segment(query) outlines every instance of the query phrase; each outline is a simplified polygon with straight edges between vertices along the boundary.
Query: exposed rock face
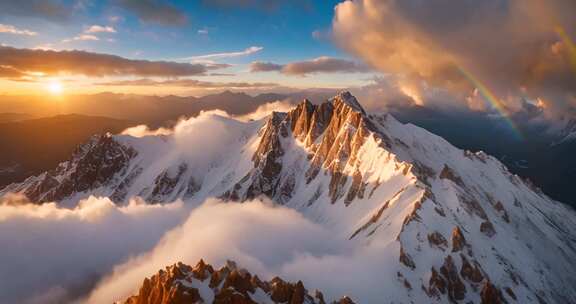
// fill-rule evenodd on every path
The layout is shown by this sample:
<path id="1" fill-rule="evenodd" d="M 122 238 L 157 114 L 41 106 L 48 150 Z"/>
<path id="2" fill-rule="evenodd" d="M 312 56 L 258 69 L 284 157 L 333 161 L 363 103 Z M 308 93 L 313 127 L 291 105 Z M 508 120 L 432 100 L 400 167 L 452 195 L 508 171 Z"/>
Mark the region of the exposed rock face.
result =
<path id="1" fill-rule="evenodd" d="M 186 170 L 187 170 L 187 164 L 181 164 L 174 173 L 168 171 L 164 171 L 164 172 L 155 178 L 154 187 L 151 194 L 148 196 L 147 201 L 151 203 L 157 203 L 162 202 L 165 197 L 174 191 Z"/>
<path id="2" fill-rule="evenodd" d="M 21 184 L 11 184 L 3 191 L 22 192 L 33 202 L 59 201 L 75 193 L 92 190 L 110 183 L 116 175 L 121 174 L 127 169 L 131 160 L 137 155 L 137 151 L 116 141 L 110 134 L 93 136 L 89 142 L 78 147 L 74 152 L 70 161 L 62 163 L 55 169 L 34 177 L 29 178 Z"/>
<path id="3" fill-rule="evenodd" d="M 320 105 L 304 101 L 287 113 L 275 113 L 260 121 L 240 122 L 225 118 L 218 120 L 229 128 L 240 130 L 237 140 L 226 142 L 226 156 L 200 170 L 181 157 L 166 165 L 164 154 L 170 154 L 174 138 L 169 135 L 142 139 L 119 135 L 94 140 L 81 148 L 71 161 L 63 164 L 57 169 L 0 191 L 0 195 L 9 191 L 20 192 L 40 201 L 87 195 L 110 196 L 115 202 L 124 203 L 133 196 L 139 196 L 150 203 L 172 202 L 177 199 L 197 203 L 213 196 L 241 202 L 262 196 L 299 212 L 306 218 L 359 247 L 380 244 L 393 265 L 381 270 L 392 279 L 382 285 L 382 292 L 391 303 L 476 302 L 482 297 L 492 301 L 496 292 L 502 301 L 524 303 L 576 303 L 576 267 L 572 257 L 576 256 L 576 212 L 552 200 L 520 178 L 510 173 L 497 159 L 480 152 L 474 153 L 457 149 L 444 140 L 410 124 L 402 124 L 388 114 L 368 114 L 354 97 L 345 92 Z M 202 272 L 211 289 L 220 288 L 229 277 L 230 290 L 243 290 L 232 294 L 224 293 L 217 298 L 241 301 L 238 295 L 251 295 L 251 288 L 272 294 L 271 285 L 252 276 L 248 286 L 243 274 L 227 270 L 221 272 L 212 270 Z M 301 299 L 301 285 L 276 282 L 275 298 Z M 323 303 L 320 293 L 314 296 L 318 303 Z M 401 279 L 395 280 L 397 270 L 403 273 Z M 75 170 L 79 163 L 83 170 Z"/>
<path id="4" fill-rule="evenodd" d="M 288 130 L 285 124 L 286 114 L 274 112 L 260 131 L 261 135 L 261 139 L 257 149 L 252 158 L 254 164 L 254 168 L 236 184 L 233 188 L 223 195 L 224 198 L 235 200 L 244 200 L 251 199 L 259 195 L 265 195 L 269 197 L 274 197 L 277 191 L 280 180 L 280 175 L 282 168 L 282 162 L 281 157 L 285 154 L 280 140 L 288 136 Z"/>
<path id="5" fill-rule="evenodd" d="M 414 269 L 416 266 L 414 262 L 410 256 L 406 253 L 402 247 L 400 249 L 400 254 L 399 261 L 406 266 L 412 269 Z"/>
<path id="6" fill-rule="evenodd" d="M 496 232 L 493 225 L 490 221 L 485 221 L 481 223 L 480 227 L 480 231 L 491 238 Z"/>
<path id="7" fill-rule="evenodd" d="M 446 179 L 451 181 L 460 186 L 464 186 L 464 182 L 462 180 L 453 170 L 453 169 L 446 165 L 445 165 L 441 172 L 439 176 L 442 179 Z"/>
<path id="8" fill-rule="evenodd" d="M 481 294 L 481 304 L 499 304 L 503 303 L 501 291 L 496 288 L 491 282 L 487 281 L 484 284 L 480 294 Z"/>
<path id="9" fill-rule="evenodd" d="M 448 294 L 449 299 L 453 301 L 457 300 L 461 300 L 465 298 L 466 288 L 459 276 L 457 269 L 451 256 L 449 254 L 444 261 L 444 263 L 440 269 L 440 272 L 446 281 L 446 286 Z"/>
<path id="10" fill-rule="evenodd" d="M 310 183 L 322 170 L 331 176 L 328 186 L 328 192 L 333 204 L 345 196 L 345 204 L 349 204 L 356 198 L 364 198 L 367 184 L 357 167 L 358 153 L 371 129 L 364 110 L 353 96 L 348 93 L 342 93 L 328 102 L 318 105 L 314 105 L 307 100 L 301 103 L 288 113 L 273 113 L 261 130 L 261 139 L 257 149 L 253 156 L 254 168 L 228 192 L 223 196 L 228 199 L 239 200 L 251 199 L 259 195 L 265 195 L 281 203 L 290 200 L 293 195 L 296 181 L 294 176 L 285 172 L 290 170 L 284 167 L 282 160 L 290 140 L 295 139 L 309 150 L 310 165 L 306 172 L 306 183 Z M 352 179 L 345 170 L 353 170 Z M 352 183 L 347 186 L 349 179 Z"/>
<path id="11" fill-rule="evenodd" d="M 312 297 L 306 289 L 301 281 L 294 283 L 286 282 L 277 276 L 270 281 L 261 281 L 258 276 L 254 276 L 247 271 L 238 267 L 234 262 L 228 261 L 226 265 L 217 270 L 202 260 L 194 267 L 179 263 L 168 267 L 149 278 L 145 278 L 137 294 L 124 301 L 125 304 L 189 304 L 200 303 L 233 304 L 278 303 L 297 304 L 325 304 L 323 294 L 317 290 Z M 344 297 L 332 303 L 350 304 L 354 303 L 350 298 Z"/>
<path id="12" fill-rule="evenodd" d="M 462 233 L 462 232 L 458 226 L 453 229 L 452 234 L 452 252 L 457 252 L 462 250 L 466 244 L 466 242 L 465 238 Z"/>
<path id="13" fill-rule="evenodd" d="M 463 278 L 471 282 L 475 283 L 479 283 L 483 281 L 484 277 L 481 270 L 476 262 L 472 265 L 465 256 L 464 254 L 461 254 L 462 265 L 461 269 L 460 274 Z"/>
<path id="14" fill-rule="evenodd" d="M 430 246 L 440 248 L 438 249 L 445 250 L 447 246 L 448 246 L 447 241 L 442 235 L 442 234 L 436 231 L 428 235 L 428 239 Z"/>

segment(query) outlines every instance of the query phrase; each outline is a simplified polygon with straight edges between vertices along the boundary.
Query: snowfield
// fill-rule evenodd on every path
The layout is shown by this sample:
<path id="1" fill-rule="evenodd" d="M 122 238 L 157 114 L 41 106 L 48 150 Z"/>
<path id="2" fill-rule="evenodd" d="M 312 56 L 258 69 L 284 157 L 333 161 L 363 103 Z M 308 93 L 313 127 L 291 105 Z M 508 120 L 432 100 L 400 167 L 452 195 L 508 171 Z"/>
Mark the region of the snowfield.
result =
<path id="1" fill-rule="evenodd" d="M 260 120 L 245 122 L 212 113 L 205 113 L 179 123 L 175 129 L 168 132 L 98 136 L 77 150 L 71 159 L 53 170 L 9 186 L 0 193 L 22 193 L 35 202 L 57 201 L 60 206 L 74 208 L 80 200 L 91 196 L 106 197 L 122 207 L 137 196 L 151 205 L 181 200 L 193 210 L 209 198 L 217 198 L 228 203 L 248 201 L 264 197 L 276 204 L 295 211 L 307 221 L 327 231 L 338 240 L 338 248 L 347 246 L 346 253 L 336 252 L 331 259 L 303 254 L 306 263 L 296 263 L 290 258 L 267 270 L 270 274 L 280 272 L 290 279 L 302 280 L 305 286 L 325 290 L 332 300 L 345 294 L 329 288 L 332 273 L 325 273 L 325 283 L 321 283 L 318 274 L 332 269 L 341 275 L 357 278 L 356 284 L 370 287 L 369 293 L 361 286 L 348 286 L 347 295 L 361 303 L 576 303 L 576 212 L 560 203 L 552 200 L 528 182 L 511 173 L 495 158 L 480 152 L 474 153 L 458 149 L 443 139 L 413 125 L 400 123 L 389 114 L 367 114 L 357 100 L 346 91 L 320 106 L 305 101 L 287 113 L 274 113 Z M 138 264 L 124 264 L 141 268 L 147 261 L 141 257 Z M 166 244 L 159 243 L 152 253 L 161 251 Z"/>

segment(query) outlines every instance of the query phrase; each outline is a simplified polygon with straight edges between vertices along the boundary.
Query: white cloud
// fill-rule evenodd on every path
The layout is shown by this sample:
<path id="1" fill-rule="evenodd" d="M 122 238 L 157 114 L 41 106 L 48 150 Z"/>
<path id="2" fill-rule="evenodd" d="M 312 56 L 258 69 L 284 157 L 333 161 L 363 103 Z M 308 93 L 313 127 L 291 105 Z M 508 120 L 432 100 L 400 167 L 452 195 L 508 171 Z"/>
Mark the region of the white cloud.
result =
<path id="1" fill-rule="evenodd" d="M 80 35 L 70 38 L 62 40 L 62 42 L 67 43 L 67 42 L 76 41 L 96 41 L 100 40 L 97 36 L 88 34 L 80 34 Z"/>
<path id="2" fill-rule="evenodd" d="M 309 221 L 293 210 L 258 201 L 242 203 L 224 203 L 214 199 L 210 199 L 192 212 L 184 224 L 168 233 L 150 253 L 144 254 L 116 267 L 112 275 L 106 279 L 97 287 L 89 298 L 88 303 L 105 303 L 123 299 L 137 289 L 144 277 L 149 276 L 165 266 L 180 261 L 194 265 L 201 257 L 214 265 L 221 265 L 228 259 L 232 259 L 253 272 L 269 278 L 279 271 L 284 263 L 298 259 L 302 254 L 320 256 L 326 254 L 347 252 L 350 248 L 341 242 L 329 231 Z"/>
<path id="3" fill-rule="evenodd" d="M 162 135 L 167 135 L 172 134 L 173 131 L 165 128 L 160 128 L 155 130 L 151 130 L 148 126 L 144 125 L 139 125 L 137 126 L 131 127 L 123 131 L 121 134 L 140 138 L 141 137 L 149 136 Z"/>
<path id="4" fill-rule="evenodd" d="M 392 267 L 397 264 L 396 248 L 375 242 L 367 246 L 353 246 L 358 244 L 341 237 L 325 227 L 311 222 L 295 210 L 265 202 L 257 201 L 241 203 L 225 203 L 211 198 L 201 206 L 191 212 L 188 218 L 182 225 L 167 233 L 154 249 L 115 267 L 113 272 L 96 287 L 88 298 L 87 303 L 109 303 L 123 299 L 136 292 L 144 277 L 150 276 L 166 266 L 179 261 L 193 265 L 201 258 L 219 268 L 228 259 L 233 260 L 253 273 L 268 280 L 277 275 L 291 281 L 302 280 L 309 290 L 320 289 L 328 300 L 332 300 L 348 294 L 359 303 L 375 303 L 386 297 L 386 293 L 393 293 L 397 284 L 381 284 L 395 275 L 395 271 Z M 326 280 L 326 274 L 333 274 L 330 280 Z"/>
<path id="5" fill-rule="evenodd" d="M 111 26 L 107 26 L 93 25 L 88 27 L 80 34 L 74 37 L 70 38 L 63 39 L 61 42 L 66 43 L 74 41 L 98 41 L 101 39 L 95 34 L 104 33 L 116 33 L 116 29 Z M 111 42 L 115 42 L 115 39 L 109 38 L 105 41 Z"/>
<path id="6" fill-rule="evenodd" d="M 265 202 L 229 203 L 210 198 L 194 210 L 197 202 L 179 202 L 163 205 L 145 205 L 135 197 L 128 206 L 116 206 L 107 198 L 90 198 L 81 202 L 75 209 L 64 209 L 53 203 L 39 205 L 27 204 L 22 197 L 9 197 L 0 207 L 0 282 L 7 282 L 0 285 L 0 303 L 17 301 L 25 303 L 60 303 L 90 295 L 87 303 L 108 303 L 125 298 L 136 290 L 144 278 L 177 261 L 193 264 L 202 258 L 218 267 L 227 259 L 235 260 L 242 266 L 266 279 L 278 275 L 290 281 L 303 280 L 309 290 L 321 289 L 329 300 L 350 294 L 358 303 L 378 302 L 397 285 L 381 286 L 395 271 L 386 265 L 396 265 L 397 249 L 375 241 L 368 246 L 362 246 L 331 230 L 307 219 L 295 210 Z M 173 130 L 151 131 L 143 126 L 124 131 L 132 136 L 169 135 L 172 143 L 165 158 L 166 163 L 174 164 L 174 157 L 183 158 L 197 171 L 205 171 L 203 167 L 221 159 L 242 136 L 242 123 L 221 119 L 228 114 L 219 111 L 203 112 L 197 117 L 181 121 Z M 262 113 L 285 106 L 284 102 L 276 102 L 260 108 L 255 113 Z M 341 274 L 326 280 L 326 273 L 334 273 L 335 269 Z M 211 130 L 207 134 L 197 130 Z"/>
<path id="7" fill-rule="evenodd" d="M 32 31 L 24 29 L 20 29 L 12 25 L 0 24 L 0 33 L 6 33 L 18 35 L 35 36 L 37 35 L 37 32 Z"/>
<path id="8" fill-rule="evenodd" d="M 85 33 L 116 33 L 116 31 L 114 27 L 110 26 L 103 26 L 97 25 L 93 25 L 91 26 L 85 30 Z"/>
<path id="9" fill-rule="evenodd" d="M 121 262 L 131 256 L 152 248 L 167 230 L 178 225 L 186 216 L 188 208 L 180 202 L 164 205 L 145 205 L 134 199 L 128 206 L 116 206 L 107 198 L 89 198 L 83 201 L 74 209 L 63 209 L 52 203 L 37 205 L 23 203 L 21 198 L 12 197 L 0 204 L 0 280 L 0 303 L 60 303 L 88 292 L 99 277 L 111 270 L 113 265 Z"/>
<path id="10" fill-rule="evenodd" d="M 260 46 L 252 46 L 242 51 L 234 52 L 227 52 L 202 55 L 183 58 L 183 60 L 190 60 L 194 62 L 203 61 L 207 61 L 219 59 L 230 58 L 237 57 L 246 56 L 262 51 L 264 48 Z"/>
<path id="11" fill-rule="evenodd" d="M 259 106 L 254 112 L 241 116 L 237 117 L 237 118 L 245 121 L 250 120 L 258 120 L 263 118 L 269 115 L 273 112 L 287 112 L 295 106 L 288 100 L 280 100 L 278 101 L 270 102 Z"/>

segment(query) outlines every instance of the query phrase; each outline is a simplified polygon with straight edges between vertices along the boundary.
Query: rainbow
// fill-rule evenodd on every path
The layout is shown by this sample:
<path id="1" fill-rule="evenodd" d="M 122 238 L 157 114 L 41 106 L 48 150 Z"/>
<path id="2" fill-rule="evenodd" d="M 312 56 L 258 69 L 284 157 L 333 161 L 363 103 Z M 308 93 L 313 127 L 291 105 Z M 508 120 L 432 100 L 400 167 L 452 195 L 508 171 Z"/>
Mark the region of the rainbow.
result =
<path id="1" fill-rule="evenodd" d="M 509 111 L 504 105 L 489 88 L 485 85 L 476 77 L 470 72 L 458 65 L 457 66 L 456 66 L 458 70 L 478 91 L 485 101 L 490 104 L 492 108 L 496 110 L 504 120 L 516 136 L 520 139 L 522 139 L 522 134 L 519 129 L 509 116 Z"/>
<path id="2" fill-rule="evenodd" d="M 575 73 L 576 71 L 576 46 L 565 30 L 565 29 L 558 25 L 555 29 L 556 32 L 559 36 L 565 45 L 566 45 L 569 57 L 570 62 Z"/>

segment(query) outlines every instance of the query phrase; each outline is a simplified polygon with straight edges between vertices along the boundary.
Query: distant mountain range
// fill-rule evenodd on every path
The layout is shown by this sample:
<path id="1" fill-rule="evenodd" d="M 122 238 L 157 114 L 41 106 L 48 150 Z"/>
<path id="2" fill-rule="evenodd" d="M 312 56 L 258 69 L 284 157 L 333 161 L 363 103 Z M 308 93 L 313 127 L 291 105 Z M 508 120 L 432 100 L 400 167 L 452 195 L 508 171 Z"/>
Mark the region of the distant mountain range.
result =
<path id="1" fill-rule="evenodd" d="M 30 115 L 38 117 L 43 117 L 66 114 L 77 114 L 93 116 L 100 116 L 130 121 L 155 127 L 163 125 L 169 125 L 181 117 L 188 117 L 197 115 L 201 111 L 220 109 L 232 115 L 243 115 L 254 111 L 263 104 L 280 100 L 290 99 L 296 102 L 303 97 L 316 97 L 320 100 L 327 99 L 329 95 L 318 93 L 296 93 L 291 95 L 277 94 L 262 94 L 253 96 L 243 93 L 226 91 L 221 93 L 208 95 L 202 97 L 158 96 L 148 96 L 129 94 L 104 93 L 89 95 L 72 95 L 56 100 L 50 97 L 34 96 L 0 96 L 0 113 L 22 113 L 19 115 Z"/>
<path id="2" fill-rule="evenodd" d="M 380 283 L 388 303 L 576 303 L 576 265 L 572 262 L 576 252 L 576 211 L 550 198 L 529 182 L 510 172 L 501 161 L 484 153 L 458 149 L 442 138 L 414 125 L 401 123 L 390 114 L 368 114 L 351 94 L 344 92 L 317 106 L 305 100 L 286 113 L 275 112 L 263 120 L 241 122 L 227 117 L 211 116 L 204 119 L 225 127 L 230 133 L 210 136 L 202 146 L 180 147 L 180 135 L 169 134 L 138 137 L 127 135 L 97 135 L 76 150 L 69 160 L 48 171 L 7 187 L 1 193 L 20 192 L 36 202 L 55 201 L 68 206 L 91 195 L 109 198 L 118 204 L 126 204 L 129 198 L 136 196 L 151 204 L 181 200 L 193 206 L 212 196 L 228 201 L 241 202 L 263 196 L 276 203 L 295 210 L 357 248 L 377 243 L 385 245 L 383 256 L 388 262 L 381 275 L 391 279 Z M 203 289 L 211 295 L 219 291 Z"/>
<path id="3" fill-rule="evenodd" d="M 539 114 L 537 109 L 527 104 L 525 113 L 511 118 L 517 125 L 520 134 L 510 129 L 507 123 L 504 119 L 487 115 L 483 112 L 459 111 L 448 111 L 418 106 L 392 107 L 388 110 L 402 122 L 415 124 L 443 137 L 459 148 L 475 151 L 484 151 L 495 156 L 501 161 L 514 173 L 529 178 L 549 195 L 558 200 L 576 206 L 576 188 L 571 185 L 576 176 L 576 141 L 572 140 L 574 121 L 567 121 L 566 126 L 557 132 L 551 133 L 543 126 L 526 123 Z M 200 97 L 158 96 L 147 96 L 105 93 L 99 94 L 70 96 L 63 100 L 55 101 L 45 97 L 0 96 L 0 122 L 16 121 L 62 113 L 80 113 L 81 115 L 110 117 L 119 120 L 130 121 L 134 124 L 146 124 L 152 127 L 171 126 L 181 117 L 196 116 L 200 111 L 219 109 L 234 115 L 243 115 L 252 112 L 262 105 L 279 100 L 294 104 L 306 97 L 317 105 L 330 97 L 332 92 L 326 91 L 320 92 L 306 91 L 288 94 L 261 94 L 254 97 L 244 93 L 226 91 L 221 93 Z M 21 180 L 31 174 L 37 174 L 56 165 L 67 158 L 69 154 L 59 153 L 57 157 L 47 158 L 42 165 L 24 166 L 26 174 L 12 174 L 19 162 L 13 155 L 4 153 L 0 166 L 0 185 Z M 55 145 L 43 145 L 44 150 L 54 149 L 68 153 L 88 137 L 84 136 L 75 141 L 70 138 L 67 146 L 60 148 Z M 17 140 L 12 146 L 19 145 Z M 38 162 L 45 160 L 39 157 Z"/>
<path id="4" fill-rule="evenodd" d="M 0 113 L 0 123 L 12 122 L 17 121 L 26 120 L 35 118 L 35 116 L 29 114 L 21 113 Z"/>
<path id="5" fill-rule="evenodd" d="M 12 182 L 21 181 L 30 176 L 52 168 L 59 163 L 67 159 L 78 145 L 86 141 L 95 134 L 118 133 L 135 123 L 133 122 L 103 117 L 70 114 L 45 118 L 21 120 L 25 115 L 10 115 L 13 121 L 0 123 L 0 171 L 0 185 L 5 185 Z M 20 119 L 15 120 L 16 116 Z"/>

